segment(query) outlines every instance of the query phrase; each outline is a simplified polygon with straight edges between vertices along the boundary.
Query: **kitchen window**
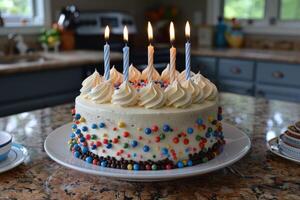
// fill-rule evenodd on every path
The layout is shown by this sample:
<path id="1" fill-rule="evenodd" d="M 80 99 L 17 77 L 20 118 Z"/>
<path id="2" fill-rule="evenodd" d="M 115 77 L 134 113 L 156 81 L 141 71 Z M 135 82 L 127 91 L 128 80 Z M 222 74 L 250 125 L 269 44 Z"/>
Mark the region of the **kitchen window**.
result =
<path id="1" fill-rule="evenodd" d="M 245 33 L 266 34 L 273 34 L 296 35 L 300 35 L 300 0 L 209 0 L 207 4 L 208 15 L 207 18 L 209 23 L 216 24 L 218 16 L 222 16 L 227 19 L 235 18 L 239 20 L 243 26 Z"/>
<path id="2" fill-rule="evenodd" d="M 4 20 L 4 27 L 2 27 L 0 33 L 5 34 L 14 31 L 14 32 L 27 33 L 37 32 L 38 29 L 42 26 L 49 26 L 50 22 L 50 0 L 0 0 L 0 11 L 1 15 Z"/>

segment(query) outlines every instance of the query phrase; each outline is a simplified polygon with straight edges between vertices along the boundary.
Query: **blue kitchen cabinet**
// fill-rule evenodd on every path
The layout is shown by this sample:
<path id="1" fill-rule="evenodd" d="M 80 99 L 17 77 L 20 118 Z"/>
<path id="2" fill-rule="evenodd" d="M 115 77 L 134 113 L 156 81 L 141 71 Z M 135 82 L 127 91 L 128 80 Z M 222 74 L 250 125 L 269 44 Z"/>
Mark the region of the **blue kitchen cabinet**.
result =
<path id="1" fill-rule="evenodd" d="M 221 91 L 234 93 L 248 95 L 252 96 L 254 93 L 254 83 L 252 82 L 248 82 L 236 80 L 225 79 L 221 79 L 220 81 L 219 79 L 218 89 Z"/>
<path id="2" fill-rule="evenodd" d="M 285 100 L 288 101 L 300 102 L 300 88 L 296 88 L 272 85 L 262 84 L 258 84 L 256 87 L 256 96 L 271 99 Z"/>
<path id="3" fill-rule="evenodd" d="M 21 112 L 63 103 L 73 101 L 75 97 L 79 94 L 79 90 L 84 76 L 83 69 L 84 68 L 78 67 L 74 68 L 69 68 L 53 70 L 48 70 L 33 72 L 21 73 L 3 76 L 0 76 L 0 89 L 3 95 L 1 95 L 0 100 L 0 116 Z"/>
<path id="4" fill-rule="evenodd" d="M 226 79 L 231 79 L 245 81 L 253 81 L 254 77 L 254 70 L 255 62 L 253 61 L 244 60 L 226 59 L 220 59 L 219 62 L 219 68 L 218 66 L 219 74 L 219 78 Z"/>

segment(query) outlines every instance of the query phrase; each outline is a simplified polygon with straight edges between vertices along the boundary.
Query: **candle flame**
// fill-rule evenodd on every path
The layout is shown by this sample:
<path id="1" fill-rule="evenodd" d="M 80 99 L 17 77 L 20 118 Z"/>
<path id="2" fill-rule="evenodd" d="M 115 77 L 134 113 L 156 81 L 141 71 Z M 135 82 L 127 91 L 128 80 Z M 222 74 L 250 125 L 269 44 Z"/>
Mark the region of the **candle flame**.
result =
<path id="1" fill-rule="evenodd" d="M 108 26 L 106 26 L 105 31 L 105 35 L 104 33 L 105 40 L 108 40 L 109 38 L 110 31 Z"/>
<path id="2" fill-rule="evenodd" d="M 188 21 L 187 20 L 185 27 L 185 34 L 188 39 L 190 36 L 190 25 Z"/>
<path id="3" fill-rule="evenodd" d="M 150 42 L 153 38 L 153 31 L 152 26 L 150 22 L 148 22 L 147 33 L 148 31 L 148 38 Z"/>
<path id="4" fill-rule="evenodd" d="M 170 25 L 170 31 L 169 29 L 170 35 L 170 39 L 172 43 L 175 39 L 175 31 L 173 22 L 171 22 Z"/>
<path id="5" fill-rule="evenodd" d="M 128 42 L 128 30 L 126 24 L 124 27 L 123 34 L 123 38 L 125 42 Z"/>

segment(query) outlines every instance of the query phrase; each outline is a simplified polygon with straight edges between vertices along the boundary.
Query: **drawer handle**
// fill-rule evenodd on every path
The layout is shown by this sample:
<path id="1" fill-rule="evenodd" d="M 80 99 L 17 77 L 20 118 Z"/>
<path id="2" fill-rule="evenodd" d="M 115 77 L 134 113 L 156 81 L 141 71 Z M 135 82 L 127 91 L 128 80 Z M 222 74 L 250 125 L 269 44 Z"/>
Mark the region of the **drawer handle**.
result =
<path id="1" fill-rule="evenodd" d="M 279 71 L 276 71 L 272 73 L 272 76 L 277 79 L 280 79 L 284 78 L 284 73 L 283 73 Z"/>
<path id="2" fill-rule="evenodd" d="M 230 73 L 237 74 L 241 74 L 241 69 L 238 67 L 232 67 L 230 71 L 232 72 Z"/>
<path id="3" fill-rule="evenodd" d="M 261 90 L 259 90 L 258 89 L 257 94 L 259 97 L 264 97 L 265 96 L 265 92 Z"/>

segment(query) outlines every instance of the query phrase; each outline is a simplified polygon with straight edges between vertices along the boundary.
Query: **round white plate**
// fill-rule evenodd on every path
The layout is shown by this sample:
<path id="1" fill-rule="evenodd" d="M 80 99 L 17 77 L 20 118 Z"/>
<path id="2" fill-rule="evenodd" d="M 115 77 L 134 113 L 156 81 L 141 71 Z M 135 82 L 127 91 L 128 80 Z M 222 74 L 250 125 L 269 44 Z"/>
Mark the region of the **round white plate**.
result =
<path id="1" fill-rule="evenodd" d="M 13 143 L 12 146 L 11 150 L 8 155 L 7 159 L 3 160 L 5 161 L 0 161 L 0 173 L 10 170 L 10 169 L 14 168 L 22 163 L 28 155 L 28 152 L 26 148 L 19 144 Z"/>
<path id="2" fill-rule="evenodd" d="M 296 159 L 292 157 L 288 156 L 280 151 L 278 141 L 278 139 L 280 138 L 276 137 L 268 141 L 267 142 L 267 148 L 273 153 L 281 157 L 295 162 L 300 164 L 300 160 Z"/>
<path id="3" fill-rule="evenodd" d="M 74 157 L 69 149 L 67 142 L 69 139 L 69 135 L 71 131 L 71 123 L 68 123 L 49 134 L 45 141 L 44 146 L 46 152 L 53 160 L 66 167 L 86 173 L 130 181 L 161 181 L 182 178 L 203 174 L 220 169 L 232 164 L 242 158 L 249 150 L 251 146 L 251 141 L 247 135 L 238 129 L 228 124 L 223 123 L 223 130 L 226 142 L 223 152 L 220 155 L 206 163 L 184 168 L 168 170 L 146 171 L 132 171 L 119 169 L 107 168 L 89 164 L 80 159 Z"/>

